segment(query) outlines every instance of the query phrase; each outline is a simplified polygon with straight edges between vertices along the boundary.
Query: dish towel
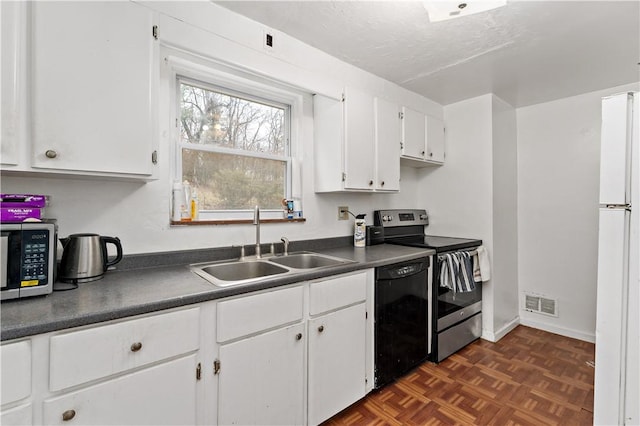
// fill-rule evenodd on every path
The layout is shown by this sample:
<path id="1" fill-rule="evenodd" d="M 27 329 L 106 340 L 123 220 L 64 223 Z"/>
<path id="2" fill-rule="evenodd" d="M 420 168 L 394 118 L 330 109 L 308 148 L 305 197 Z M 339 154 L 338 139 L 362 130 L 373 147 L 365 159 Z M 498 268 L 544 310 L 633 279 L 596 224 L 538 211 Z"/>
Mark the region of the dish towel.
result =
<path id="1" fill-rule="evenodd" d="M 441 265 L 440 270 L 440 286 L 450 289 L 454 294 L 458 292 L 469 292 L 475 290 L 475 285 L 473 275 L 473 263 L 471 257 L 468 252 L 456 252 L 452 253 L 446 253 L 438 257 Z"/>
<path id="2" fill-rule="evenodd" d="M 473 276 L 475 282 L 487 282 L 490 278 L 490 264 L 487 250 L 482 246 L 477 247 L 477 254 L 473 256 Z"/>

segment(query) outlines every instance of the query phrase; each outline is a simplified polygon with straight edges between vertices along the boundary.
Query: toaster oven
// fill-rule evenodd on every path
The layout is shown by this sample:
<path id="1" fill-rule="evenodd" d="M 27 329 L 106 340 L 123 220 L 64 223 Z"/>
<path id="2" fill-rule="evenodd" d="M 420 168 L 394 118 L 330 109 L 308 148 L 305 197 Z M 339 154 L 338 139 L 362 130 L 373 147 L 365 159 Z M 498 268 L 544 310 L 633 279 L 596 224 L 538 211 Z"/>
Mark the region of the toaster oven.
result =
<path id="1" fill-rule="evenodd" d="M 0 269 L 0 301 L 47 294 L 52 292 L 55 278 L 54 273 L 56 267 L 57 227 L 54 222 L 25 222 L 21 223 L 0 223 L 0 254 L 1 258 Z"/>

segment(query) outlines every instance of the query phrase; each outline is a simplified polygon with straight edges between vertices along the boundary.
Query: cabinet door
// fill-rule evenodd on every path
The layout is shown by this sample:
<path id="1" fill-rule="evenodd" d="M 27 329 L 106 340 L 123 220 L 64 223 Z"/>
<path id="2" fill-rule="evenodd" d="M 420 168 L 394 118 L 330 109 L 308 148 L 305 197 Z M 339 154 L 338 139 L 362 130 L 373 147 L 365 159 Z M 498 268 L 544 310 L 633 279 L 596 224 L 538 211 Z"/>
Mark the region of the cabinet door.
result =
<path id="1" fill-rule="evenodd" d="M 86 388 L 54 398 L 45 401 L 43 405 L 43 423 L 47 425 L 75 424 L 84 425 L 105 425 L 109 424 L 134 425 L 176 425 L 180 424 L 193 425 L 196 421 L 196 355 L 191 355 L 161 364 Z"/>
<path id="2" fill-rule="evenodd" d="M 23 139 L 25 116 L 24 108 L 26 77 L 24 58 L 26 34 L 25 30 L 26 16 L 26 2 L 0 2 L 0 27 L 2 31 L 0 37 L 0 62 L 1 66 L 0 73 L 0 113 L 0 159 L 3 165 L 17 165 L 19 161 L 19 143 Z"/>
<path id="3" fill-rule="evenodd" d="M 32 361 L 31 352 L 31 342 L 28 340 L 18 342 L 2 345 L 0 349 L 1 372 L 0 379 L 1 384 L 0 395 L 1 403 L 5 404 L 21 400 L 31 395 L 31 381 L 32 383 L 31 368 Z"/>
<path id="4" fill-rule="evenodd" d="M 31 403 L 28 403 L 2 412 L 0 415 L 0 424 L 5 425 L 20 426 L 25 425 L 25 426 L 33 424 L 33 411 Z"/>
<path id="5" fill-rule="evenodd" d="M 218 424 L 225 425 L 231 424 L 254 425 L 261 424 L 296 425 L 303 424 L 304 354 L 304 347 L 306 340 L 303 324 L 298 324 L 221 346 L 219 354 L 220 363 L 218 401 Z"/>
<path id="6" fill-rule="evenodd" d="M 373 95 L 349 88 L 345 90 L 344 111 L 344 170 L 345 176 L 344 185 L 345 189 L 373 190 L 375 181 L 374 118 Z"/>
<path id="7" fill-rule="evenodd" d="M 152 35 L 154 13 L 145 7 L 129 2 L 93 2 L 33 2 L 31 27 L 32 43 L 32 93 L 33 167 L 79 172 L 85 171 L 149 176 L 153 173 L 152 154 L 154 149 L 153 126 L 157 68 L 155 62 L 157 45 Z"/>
<path id="8" fill-rule="evenodd" d="M 403 146 L 402 155 L 406 157 L 424 159 L 425 155 L 426 128 L 425 115 L 421 113 L 406 107 L 402 107 L 402 134 Z"/>
<path id="9" fill-rule="evenodd" d="M 366 384 L 365 351 L 365 328 L 366 324 L 365 311 L 365 304 L 361 303 L 314 319 L 309 321 L 309 342 L 308 423 L 312 425 L 322 422 L 364 396 Z"/>
<path id="10" fill-rule="evenodd" d="M 377 169 L 375 187 L 376 190 L 398 191 L 400 178 L 401 130 L 398 105 L 377 97 L 375 100 L 375 129 L 376 151 L 376 161 Z"/>
<path id="11" fill-rule="evenodd" d="M 427 136 L 426 138 L 427 152 L 426 160 L 434 162 L 443 163 L 445 158 L 445 146 L 444 123 L 440 120 L 431 116 L 426 116 Z"/>

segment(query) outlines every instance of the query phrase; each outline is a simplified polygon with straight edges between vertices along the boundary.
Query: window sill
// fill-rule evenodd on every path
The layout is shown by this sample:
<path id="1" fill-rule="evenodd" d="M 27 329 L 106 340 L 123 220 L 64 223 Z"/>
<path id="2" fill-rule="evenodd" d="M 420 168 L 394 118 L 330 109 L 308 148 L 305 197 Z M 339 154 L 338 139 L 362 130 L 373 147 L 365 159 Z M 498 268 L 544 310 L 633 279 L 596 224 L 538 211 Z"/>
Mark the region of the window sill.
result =
<path id="1" fill-rule="evenodd" d="M 231 219 L 221 220 L 217 220 L 208 220 L 186 221 L 171 221 L 170 224 L 172 226 L 183 226 L 181 225 L 189 226 L 212 225 L 224 225 L 247 224 L 253 224 L 253 219 Z M 280 219 L 261 219 L 259 224 L 272 223 L 304 223 L 306 220 L 306 218 L 296 218 L 288 219 L 282 218 Z"/>

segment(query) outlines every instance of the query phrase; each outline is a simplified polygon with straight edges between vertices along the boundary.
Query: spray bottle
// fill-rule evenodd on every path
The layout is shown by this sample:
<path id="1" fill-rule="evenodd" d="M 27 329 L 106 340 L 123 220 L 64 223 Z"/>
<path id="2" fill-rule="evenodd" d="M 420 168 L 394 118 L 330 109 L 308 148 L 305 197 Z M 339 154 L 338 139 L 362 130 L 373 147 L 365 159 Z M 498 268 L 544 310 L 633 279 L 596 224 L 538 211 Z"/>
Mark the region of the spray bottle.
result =
<path id="1" fill-rule="evenodd" d="M 366 223 L 365 218 L 366 214 L 359 214 L 355 216 L 354 233 L 354 247 L 365 247 L 366 243 Z"/>

